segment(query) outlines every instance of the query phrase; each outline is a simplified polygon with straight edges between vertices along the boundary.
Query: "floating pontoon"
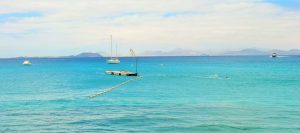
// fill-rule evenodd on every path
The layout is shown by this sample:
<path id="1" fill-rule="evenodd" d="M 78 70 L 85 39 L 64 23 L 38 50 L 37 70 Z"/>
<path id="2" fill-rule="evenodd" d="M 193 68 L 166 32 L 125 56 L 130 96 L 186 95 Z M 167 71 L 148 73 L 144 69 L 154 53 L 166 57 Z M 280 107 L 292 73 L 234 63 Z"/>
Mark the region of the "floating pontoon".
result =
<path id="1" fill-rule="evenodd" d="M 126 71 L 105 71 L 105 73 L 111 75 L 124 76 L 138 76 L 138 73 Z"/>

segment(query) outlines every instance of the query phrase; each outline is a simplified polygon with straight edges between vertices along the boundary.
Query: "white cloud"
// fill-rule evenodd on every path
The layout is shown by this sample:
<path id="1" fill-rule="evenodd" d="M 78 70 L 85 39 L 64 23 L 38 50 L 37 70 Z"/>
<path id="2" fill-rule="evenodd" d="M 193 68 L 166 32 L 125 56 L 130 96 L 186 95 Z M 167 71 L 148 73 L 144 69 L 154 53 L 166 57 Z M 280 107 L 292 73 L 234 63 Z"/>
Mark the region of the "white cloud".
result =
<path id="1" fill-rule="evenodd" d="M 108 35 L 113 34 L 119 44 L 122 53 L 126 53 L 128 48 L 132 47 L 140 51 L 147 50 L 165 50 L 179 48 L 199 50 L 208 49 L 232 49 L 252 47 L 263 48 L 276 48 L 281 49 L 300 48 L 300 11 L 298 10 L 285 8 L 278 5 L 268 3 L 258 0 L 225 0 L 221 1 L 217 0 L 204 1 L 194 0 L 154 0 L 150 1 L 146 0 L 108 0 L 104 1 L 92 0 L 88 1 L 80 0 L 45 0 L 41 1 L 31 0 L 24 1 L 18 0 L 2 0 L 0 3 L 0 14 L 6 13 L 25 12 L 40 12 L 43 16 L 33 17 L 24 17 L 11 21 L 0 22 L 0 42 L 1 52 L 0 57 L 7 56 L 34 55 L 54 55 L 71 54 L 81 51 L 104 51 L 108 50 Z M 168 17 L 164 17 L 167 13 Z"/>

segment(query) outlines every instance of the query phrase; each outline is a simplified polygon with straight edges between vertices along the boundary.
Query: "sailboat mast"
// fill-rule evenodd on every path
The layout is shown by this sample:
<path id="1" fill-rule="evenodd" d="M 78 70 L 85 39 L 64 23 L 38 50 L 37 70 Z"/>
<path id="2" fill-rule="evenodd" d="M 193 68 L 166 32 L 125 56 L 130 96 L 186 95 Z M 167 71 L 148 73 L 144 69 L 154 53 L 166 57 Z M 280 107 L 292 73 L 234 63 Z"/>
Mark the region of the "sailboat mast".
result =
<path id="1" fill-rule="evenodd" d="M 135 53 L 131 48 L 130 50 L 131 54 L 135 59 L 135 72 L 138 73 L 138 66 L 137 68 L 138 64 L 138 60 L 136 56 L 135 57 Z"/>
<path id="2" fill-rule="evenodd" d="M 137 74 L 138 72 L 138 66 L 137 68 L 138 64 L 138 60 L 136 56 L 135 58 L 136 64 L 136 70 L 135 70 Z"/>
<path id="3" fill-rule="evenodd" d="M 111 41 L 111 59 L 113 55 L 112 54 L 113 54 L 112 51 L 112 34 L 110 37 Z"/>
<path id="4" fill-rule="evenodd" d="M 118 57 L 117 52 L 117 43 L 116 46 L 116 59 Z"/>

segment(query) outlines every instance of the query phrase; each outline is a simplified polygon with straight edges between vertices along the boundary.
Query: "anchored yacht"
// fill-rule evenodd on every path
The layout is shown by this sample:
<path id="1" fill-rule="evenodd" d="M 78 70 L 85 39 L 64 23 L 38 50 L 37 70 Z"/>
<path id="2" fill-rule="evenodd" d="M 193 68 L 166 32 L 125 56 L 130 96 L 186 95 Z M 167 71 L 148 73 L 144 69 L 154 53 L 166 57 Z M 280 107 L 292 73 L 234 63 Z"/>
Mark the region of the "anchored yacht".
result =
<path id="1" fill-rule="evenodd" d="M 117 44 L 116 47 L 116 54 L 114 58 L 113 56 L 113 52 L 112 48 L 113 50 L 112 46 L 113 48 L 112 43 L 112 34 L 111 36 L 111 56 L 106 62 L 109 64 L 119 64 L 120 62 L 120 61 L 117 55 Z"/>

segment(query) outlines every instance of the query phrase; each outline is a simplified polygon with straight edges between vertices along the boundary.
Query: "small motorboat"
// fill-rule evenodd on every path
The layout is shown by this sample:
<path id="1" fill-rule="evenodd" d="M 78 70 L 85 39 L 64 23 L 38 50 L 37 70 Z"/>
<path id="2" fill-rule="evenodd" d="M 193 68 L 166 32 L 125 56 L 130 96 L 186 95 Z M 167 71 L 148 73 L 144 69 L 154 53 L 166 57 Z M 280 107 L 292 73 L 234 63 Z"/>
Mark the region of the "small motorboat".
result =
<path id="1" fill-rule="evenodd" d="M 25 60 L 23 63 L 23 65 L 28 66 L 32 65 L 32 64 L 29 60 Z"/>

